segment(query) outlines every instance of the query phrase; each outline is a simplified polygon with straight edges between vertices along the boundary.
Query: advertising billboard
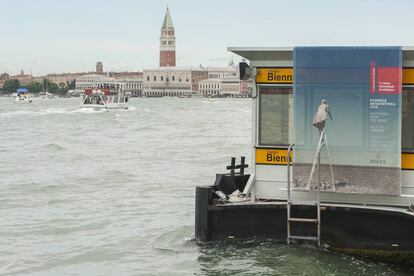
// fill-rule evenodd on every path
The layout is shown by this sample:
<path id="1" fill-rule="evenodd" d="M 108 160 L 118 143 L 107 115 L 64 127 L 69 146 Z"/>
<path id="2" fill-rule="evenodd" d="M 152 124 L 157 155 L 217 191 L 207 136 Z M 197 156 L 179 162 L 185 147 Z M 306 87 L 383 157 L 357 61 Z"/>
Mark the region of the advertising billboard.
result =
<path id="1" fill-rule="evenodd" d="M 294 108 L 295 148 L 293 172 L 293 180 L 296 190 L 309 190 L 316 189 L 318 156 L 317 149 L 320 143 L 320 186 L 322 191 L 346 193 L 394 195 L 400 195 L 401 136 L 402 51 L 400 47 L 295 47 L 294 52 Z"/>

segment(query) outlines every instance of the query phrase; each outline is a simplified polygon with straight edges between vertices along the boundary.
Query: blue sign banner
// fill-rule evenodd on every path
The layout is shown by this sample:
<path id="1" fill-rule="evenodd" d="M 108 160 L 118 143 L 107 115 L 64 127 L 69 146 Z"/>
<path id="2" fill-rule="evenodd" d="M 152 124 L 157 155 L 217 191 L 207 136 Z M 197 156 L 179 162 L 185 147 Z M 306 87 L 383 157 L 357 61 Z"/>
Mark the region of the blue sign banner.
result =
<path id="1" fill-rule="evenodd" d="M 297 189 L 316 189 L 318 156 L 317 152 L 320 145 L 320 184 L 322 190 L 334 192 L 347 193 L 400 195 L 401 134 L 402 47 L 295 47 L 294 52 L 294 114 L 295 142 L 294 167 L 293 171 L 294 183 Z"/>

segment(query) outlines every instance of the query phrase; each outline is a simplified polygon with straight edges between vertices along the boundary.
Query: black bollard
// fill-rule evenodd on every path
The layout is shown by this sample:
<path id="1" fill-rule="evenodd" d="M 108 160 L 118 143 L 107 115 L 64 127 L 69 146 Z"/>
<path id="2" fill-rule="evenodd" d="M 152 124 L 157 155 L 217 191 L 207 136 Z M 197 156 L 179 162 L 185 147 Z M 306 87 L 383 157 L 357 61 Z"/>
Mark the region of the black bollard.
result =
<path id="1" fill-rule="evenodd" d="M 239 173 L 241 176 L 244 175 L 244 169 L 248 167 L 247 163 L 246 165 L 245 162 L 245 157 L 243 156 L 242 155 L 240 164 L 236 166 L 236 168 L 241 170 L 240 171 Z"/>
<path id="2" fill-rule="evenodd" d="M 196 186 L 195 210 L 195 237 L 196 241 L 205 242 L 210 241 L 211 237 L 210 221 L 208 211 L 208 207 L 212 202 L 212 191 L 210 187 L 204 186 Z"/>
<path id="3" fill-rule="evenodd" d="M 236 159 L 235 157 L 231 157 L 231 165 L 226 167 L 228 171 L 229 169 L 230 171 L 230 175 L 233 176 L 234 176 L 236 166 L 235 165 Z"/>

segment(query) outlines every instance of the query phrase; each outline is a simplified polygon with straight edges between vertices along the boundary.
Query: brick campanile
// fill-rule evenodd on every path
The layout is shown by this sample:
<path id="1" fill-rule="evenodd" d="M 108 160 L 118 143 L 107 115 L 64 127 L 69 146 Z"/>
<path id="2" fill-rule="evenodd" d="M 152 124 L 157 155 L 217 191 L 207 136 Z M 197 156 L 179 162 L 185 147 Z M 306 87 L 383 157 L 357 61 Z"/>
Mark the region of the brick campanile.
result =
<path id="1" fill-rule="evenodd" d="M 166 12 L 164 19 L 161 29 L 160 44 L 160 67 L 176 67 L 176 43 L 175 32 L 168 6 Z"/>

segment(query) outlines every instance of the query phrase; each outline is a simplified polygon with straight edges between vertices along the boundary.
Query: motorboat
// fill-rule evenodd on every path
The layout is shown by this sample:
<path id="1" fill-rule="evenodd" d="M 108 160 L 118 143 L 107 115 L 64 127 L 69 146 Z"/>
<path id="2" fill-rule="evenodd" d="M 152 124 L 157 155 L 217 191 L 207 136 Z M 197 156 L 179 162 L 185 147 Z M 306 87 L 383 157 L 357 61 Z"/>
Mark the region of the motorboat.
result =
<path id="1" fill-rule="evenodd" d="M 116 95 L 110 95 L 110 90 L 106 88 L 101 88 L 97 89 L 85 89 L 85 93 L 83 97 L 82 96 L 81 108 L 89 108 L 98 110 L 103 109 L 128 109 L 127 101 L 128 103 L 128 97 L 119 93 Z"/>
<path id="2" fill-rule="evenodd" d="M 14 103 L 31 103 L 32 101 L 32 97 L 29 93 L 28 89 L 24 88 L 18 88 L 16 92 L 17 95 L 16 95 Z"/>

